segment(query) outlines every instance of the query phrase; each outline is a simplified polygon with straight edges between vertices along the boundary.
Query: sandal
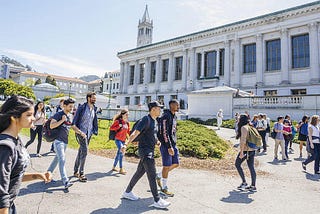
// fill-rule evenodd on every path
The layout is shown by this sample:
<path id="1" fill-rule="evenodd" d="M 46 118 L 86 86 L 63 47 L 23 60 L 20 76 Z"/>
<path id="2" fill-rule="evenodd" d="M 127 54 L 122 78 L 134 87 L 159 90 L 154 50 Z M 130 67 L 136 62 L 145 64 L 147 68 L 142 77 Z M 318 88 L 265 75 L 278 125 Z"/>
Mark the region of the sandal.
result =
<path id="1" fill-rule="evenodd" d="M 85 175 L 80 175 L 79 178 L 80 182 L 87 182 L 87 177 L 86 179 Z"/>

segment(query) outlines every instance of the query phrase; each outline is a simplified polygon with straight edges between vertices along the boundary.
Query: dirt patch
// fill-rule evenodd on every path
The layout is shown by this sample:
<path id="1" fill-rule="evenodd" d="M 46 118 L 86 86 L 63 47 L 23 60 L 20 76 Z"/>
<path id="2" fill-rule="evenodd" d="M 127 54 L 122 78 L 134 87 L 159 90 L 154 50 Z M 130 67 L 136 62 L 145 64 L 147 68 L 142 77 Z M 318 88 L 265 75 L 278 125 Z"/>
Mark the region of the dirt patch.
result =
<path id="1" fill-rule="evenodd" d="M 233 148 L 230 148 L 227 152 L 224 158 L 219 160 L 215 159 L 200 159 L 192 157 L 180 157 L 180 168 L 191 169 L 202 170 L 213 171 L 222 175 L 233 176 L 239 176 L 235 167 L 234 164 L 237 155 L 237 151 Z M 108 150 L 91 150 L 90 153 L 100 156 L 109 158 L 113 159 L 117 153 L 117 149 L 112 149 Z M 256 173 L 260 176 L 266 176 L 271 175 L 267 172 L 257 169 L 259 163 L 257 159 L 255 159 Z M 138 163 L 140 158 L 126 156 L 125 159 L 127 162 L 134 163 Z M 246 176 L 250 176 L 246 163 L 243 163 L 243 166 Z M 156 165 L 161 168 L 161 158 L 156 158 Z M 112 167 L 110 165 L 110 170 Z"/>

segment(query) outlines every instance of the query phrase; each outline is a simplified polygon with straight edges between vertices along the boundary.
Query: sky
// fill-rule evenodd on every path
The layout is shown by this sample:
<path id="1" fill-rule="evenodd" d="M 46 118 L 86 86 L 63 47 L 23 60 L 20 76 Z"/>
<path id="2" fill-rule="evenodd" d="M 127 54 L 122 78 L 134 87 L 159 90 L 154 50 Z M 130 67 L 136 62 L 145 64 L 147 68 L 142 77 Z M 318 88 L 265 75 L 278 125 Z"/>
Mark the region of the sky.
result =
<path id="1" fill-rule="evenodd" d="M 0 56 L 4 55 L 17 60 L 25 65 L 29 65 L 38 72 L 73 77 L 79 77 L 92 74 L 101 77 L 107 72 L 120 69 L 120 61 L 117 57 L 117 53 L 136 47 L 138 21 L 142 17 L 147 4 L 150 17 L 153 21 L 153 43 L 238 21 L 312 2 L 312 0 L 194 0 L 52 0 L 0 0 Z"/>

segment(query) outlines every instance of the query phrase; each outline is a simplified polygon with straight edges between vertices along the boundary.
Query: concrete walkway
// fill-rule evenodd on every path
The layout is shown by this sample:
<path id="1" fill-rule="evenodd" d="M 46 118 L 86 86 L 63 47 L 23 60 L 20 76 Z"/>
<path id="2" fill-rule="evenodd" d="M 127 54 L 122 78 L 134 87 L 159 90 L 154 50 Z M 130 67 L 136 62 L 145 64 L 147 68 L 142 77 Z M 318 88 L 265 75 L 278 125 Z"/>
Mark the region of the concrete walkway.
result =
<path id="1" fill-rule="evenodd" d="M 308 173 L 302 172 L 301 161 L 298 157 L 298 153 L 290 155 L 290 162 L 273 162 L 273 140 L 269 139 L 268 154 L 256 157 L 259 161 L 259 169 L 268 172 L 268 176 L 261 176 L 257 178 L 257 185 L 258 191 L 254 193 L 237 191 L 236 187 L 242 182 L 238 176 L 232 176 L 228 177 L 209 171 L 177 169 L 170 174 L 169 185 L 171 190 L 175 192 L 175 197 L 167 199 L 172 203 L 168 210 L 160 210 L 148 207 L 154 201 L 149 191 L 148 182 L 145 175 L 132 191 L 142 199 L 135 201 L 130 201 L 120 198 L 136 168 L 137 164 L 123 163 L 128 172 L 125 176 L 110 172 L 113 160 L 93 155 L 88 155 L 86 166 L 86 171 L 89 181 L 83 184 L 72 177 L 74 184 L 66 193 L 61 183 L 58 167 L 54 173 L 54 179 L 59 180 L 46 185 L 41 181 L 23 183 L 19 197 L 15 200 L 19 213 L 37 213 L 46 214 L 50 213 L 73 214 L 100 214 L 104 213 L 117 214 L 128 213 L 132 214 L 145 213 L 174 213 L 181 214 L 216 213 L 282 213 L 318 213 L 320 194 L 319 180 L 320 176 L 313 174 L 313 163 L 307 166 Z M 53 157 L 52 153 L 46 154 L 41 158 L 34 157 L 36 142 L 28 148 L 32 164 L 27 171 L 46 171 Z M 77 150 L 67 149 L 67 172 L 71 176 L 73 172 L 73 165 Z M 234 130 L 221 128 L 221 130 L 216 130 L 218 135 L 235 144 Z M 42 152 L 49 151 L 50 143 L 43 143 Z M 294 144 L 294 150 L 298 151 L 298 147 Z"/>

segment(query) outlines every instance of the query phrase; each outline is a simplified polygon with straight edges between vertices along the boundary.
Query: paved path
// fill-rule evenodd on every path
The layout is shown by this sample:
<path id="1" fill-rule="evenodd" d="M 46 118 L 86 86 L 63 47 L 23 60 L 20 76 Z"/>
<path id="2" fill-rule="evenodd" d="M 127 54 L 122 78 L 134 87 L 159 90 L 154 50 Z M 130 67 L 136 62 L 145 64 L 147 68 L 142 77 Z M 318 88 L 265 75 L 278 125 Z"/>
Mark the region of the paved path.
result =
<path id="1" fill-rule="evenodd" d="M 148 183 L 145 175 L 133 190 L 141 199 L 136 202 L 121 199 L 121 195 L 138 165 L 124 162 L 128 174 L 124 176 L 110 172 L 113 160 L 93 155 L 87 157 L 86 170 L 89 181 L 85 183 L 80 183 L 73 177 L 74 184 L 67 193 L 63 189 L 59 180 L 46 185 L 42 182 L 31 182 L 23 183 L 19 196 L 16 201 L 19 213 L 37 213 L 46 214 L 51 213 L 74 214 L 100 214 L 104 213 L 117 214 L 128 213 L 132 214 L 145 213 L 174 213 L 181 214 L 216 213 L 290 213 L 318 213 L 320 196 L 319 177 L 312 174 L 301 172 L 301 159 L 297 158 L 299 154 L 292 154 L 289 162 L 273 162 L 273 140 L 269 139 L 268 154 L 256 157 L 259 161 L 259 169 L 271 173 L 267 176 L 257 177 L 257 184 L 258 192 L 254 193 L 236 191 L 236 187 L 241 183 L 239 176 L 223 176 L 211 171 L 177 169 L 170 174 L 169 185 L 175 193 L 175 197 L 167 199 L 173 204 L 165 211 L 148 207 L 153 201 L 151 194 L 148 190 Z M 53 158 L 52 153 L 38 159 L 32 155 L 32 165 L 28 171 L 45 171 Z M 67 173 L 71 175 L 76 154 L 75 150 L 67 149 Z M 217 134 L 235 144 L 234 131 L 222 128 L 221 130 L 217 130 Z M 35 153 L 36 142 L 28 148 L 31 155 Z M 42 151 L 49 151 L 49 143 L 44 143 Z M 54 174 L 54 179 L 60 179 L 58 167 Z M 313 163 L 308 166 L 308 172 L 313 172 Z M 298 150 L 297 144 L 293 149 Z"/>

